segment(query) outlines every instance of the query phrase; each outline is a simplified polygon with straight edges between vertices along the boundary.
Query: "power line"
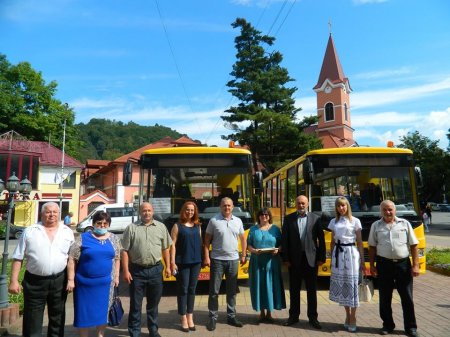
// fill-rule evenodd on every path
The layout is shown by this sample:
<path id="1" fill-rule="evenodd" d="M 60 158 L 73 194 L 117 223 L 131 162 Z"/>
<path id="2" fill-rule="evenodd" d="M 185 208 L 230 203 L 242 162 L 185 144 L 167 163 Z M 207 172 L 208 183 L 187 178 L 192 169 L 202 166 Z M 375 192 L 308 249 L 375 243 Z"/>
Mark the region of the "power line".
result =
<path id="1" fill-rule="evenodd" d="M 280 31 L 281 27 L 283 26 L 285 22 L 292 10 L 296 2 L 296 0 L 294 0 L 287 13 L 277 30 L 274 35 L 275 36 L 277 36 L 279 31 Z"/>
<path id="2" fill-rule="evenodd" d="M 193 110 L 192 106 L 191 101 L 189 96 L 182 76 L 181 71 L 176 58 L 175 55 L 169 36 L 159 5 L 158 0 L 155 0 L 155 2 L 159 16 L 165 35 L 169 48 L 171 54 L 174 62 L 179 79 L 181 83 L 182 88 L 188 102 L 189 107 L 191 111 L 192 114 L 194 110 Z M 196 118 L 193 119 L 196 120 L 196 121 L 198 125 L 198 122 Z"/>
<path id="3" fill-rule="evenodd" d="M 277 14 L 267 34 L 265 35 L 270 35 L 271 32 L 274 26 L 281 14 L 281 13 L 286 5 L 288 0 L 285 0 L 283 4 Z"/>

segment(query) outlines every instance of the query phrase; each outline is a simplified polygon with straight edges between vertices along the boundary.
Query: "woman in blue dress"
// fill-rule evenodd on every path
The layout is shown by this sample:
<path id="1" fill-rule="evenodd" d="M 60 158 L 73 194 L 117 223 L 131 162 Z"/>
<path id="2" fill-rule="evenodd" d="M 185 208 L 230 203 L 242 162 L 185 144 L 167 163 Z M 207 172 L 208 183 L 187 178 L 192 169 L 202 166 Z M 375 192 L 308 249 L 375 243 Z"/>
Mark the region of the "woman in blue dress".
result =
<path id="1" fill-rule="evenodd" d="M 247 250 L 251 253 L 250 262 L 249 273 L 250 291 L 253 310 L 260 311 L 258 322 L 274 323 L 271 313 L 274 309 L 279 310 L 286 308 L 285 296 L 281 270 L 281 260 L 279 254 L 279 248 L 281 244 L 281 232 L 279 228 L 272 224 L 272 215 L 269 209 L 263 208 L 258 213 L 258 224 L 252 227 L 249 232 L 247 239 Z"/>
<path id="2" fill-rule="evenodd" d="M 74 242 L 69 252 L 68 271 L 68 284 L 67 289 L 69 292 L 74 291 L 74 326 L 78 328 L 80 337 L 86 337 L 89 333 L 89 328 L 96 328 L 97 337 L 103 337 L 106 326 L 108 322 L 108 311 L 112 301 L 114 287 L 118 287 L 119 281 L 120 255 L 121 249 L 120 238 L 107 231 L 111 222 L 110 216 L 104 212 L 97 212 L 93 218 L 94 231 L 82 233 Z"/>

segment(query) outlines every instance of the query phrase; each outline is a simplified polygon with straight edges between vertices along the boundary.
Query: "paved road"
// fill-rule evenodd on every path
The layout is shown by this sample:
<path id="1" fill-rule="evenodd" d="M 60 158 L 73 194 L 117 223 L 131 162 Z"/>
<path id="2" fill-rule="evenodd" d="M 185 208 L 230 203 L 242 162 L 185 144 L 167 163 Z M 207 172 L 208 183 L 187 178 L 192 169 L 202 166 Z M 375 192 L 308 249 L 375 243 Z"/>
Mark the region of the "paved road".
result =
<path id="1" fill-rule="evenodd" d="M 432 212 L 432 223 L 429 227 L 431 232 L 426 234 L 427 244 L 427 250 L 428 250 L 434 247 L 441 248 L 450 248 L 450 212 Z"/>
<path id="2" fill-rule="evenodd" d="M 203 282 L 198 287 L 195 312 L 196 332 L 190 332 L 189 336 L 209 336 L 213 337 L 236 336 L 257 337 L 326 336 L 370 336 L 377 335 L 382 323 L 378 314 L 378 297 L 377 290 L 371 303 L 362 303 L 357 313 L 359 331 L 354 334 L 344 331 L 342 326 L 345 316 L 343 308 L 328 300 L 328 279 L 322 279 L 319 284 L 318 299 L 318 307 L 319 319 L 322 323 L 324 329 L 320 331 L 310 329 L 305 316 L 306 302 L 305 292 L 302 291 L 302 312 L 299 323 L 291 327 L 285 327 L 281 325 L 288 315 L 288 310 L 276 311 L 274 315 L 276 323 L 272 325 L 266 324 L 256 325 L 258 314 L 252 309 L 249 291 L 246 282 L 239 284 L 240 292 L 237 296 L 237 307 L 238 317 L 246 325 L 242 328 L 229 327 L 226 323 L 226 312 L 225 295 L 220 295 L 219 318 L 216 331 L 212 332 L 207 331 L 205 327 L 208 319 L 207 302 L 207 283 Z M 422 337 L 450 337 L 450 277 L 443 276 L 432 272 L 428 272 L 415 279 L 414 288 L 417 322 Z M 176 298 L 174 284 L 166 284 L 163 297 L 159 306 L 160 334 L 164 337 L 173 337 L 186 335 L 180 331 L 179 320 L 176 309 Z M 397 325 L 394 335 L 403 335 L 403 328 L 401 306 L 398 295 L 395 293 L 393 301 L 394 318 Z M 72 295 L 70 295 L 66 306 L 67 312 L 66 336 L 73 337 L 78 335 L 76 329 L 72 327 L 73 315 Z M 105 336 L 128 336 L 126 324 L 127 313 L 122 323 L 118 328 L 109 328 Z M 128 311 L 129 305 L 127 286 L 121 284 L 121 297 L 125 310 Z M 17 326 L 10 328 L 10 336 L 21 336 L 20 321 Z M 142 329 L 143 336 L 148 336 L 146 329 Z M 289 295 L 286 291 L 286 298 L 289 303 Z M 143 315 L 142 321 L 147 322 Z"/>

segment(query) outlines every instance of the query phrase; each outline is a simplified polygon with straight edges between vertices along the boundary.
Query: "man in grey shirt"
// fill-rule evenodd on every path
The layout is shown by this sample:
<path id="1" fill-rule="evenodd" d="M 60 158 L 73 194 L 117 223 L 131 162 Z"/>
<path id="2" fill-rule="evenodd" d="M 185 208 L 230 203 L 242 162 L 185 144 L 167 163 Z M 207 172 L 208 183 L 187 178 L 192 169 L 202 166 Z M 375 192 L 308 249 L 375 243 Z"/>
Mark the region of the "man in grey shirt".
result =
<path id="1" fill-rule="evenodd" d="M 147 202 L 143 202 L 140 208 L 141 222 L 138 224 L 131 224 L 125 229 L 122 239 L 123 250 L 122 257 L 122 267 L 124 280 L 130 285 L 130 309 L 128 321 L 128 330 L 131 337 L 136 337 L 140 336 L 141 330 L 141 314 L 143 297 L 146 295 L 147 303 L 147 320 L 149 333 L 151 337 L 160 337 L 158 330 L 158 307 L 162 294 L 163 285 L 162 280 L 162 275 L 163 267 L 161 263 L 161 258 L 163 258 L 166 267 L 165 271 L 166 277 L 171 277 L 170 262 L 170 246 L 172 242 L 171 238 L 165 225 L 153 219 L 153 206 Z"/>
<path id="2" fill-rule="evenodd" d="M 223 276 L 225 273 L 226 281 L 227 319 L 227 324 L 237 327 L 243 327 L 243 323 L 236 319 L 236 297 L 237 281 L 239 261 L 242 265 L 246 263 L 246 242 L 242 220 L 232 214 L 233 207 L 233 202 L 230 198 L 226 197 L 221 200 L 221 213 L 215 216 L 210 220 L 206 230 L 204 242 L 204 257 L 203 266 L 210 266 L 209 300 L 208 298 L 209 320 L 207 326 L 208 331 L 215 331 L 218 314 L 218 301 L 219 291 Z M 242 254 L 239 258 L 238 245 L 238 239 L 240 240 L 242 249 Z M 209 248 L 212 244 L 211 259 Z"/>

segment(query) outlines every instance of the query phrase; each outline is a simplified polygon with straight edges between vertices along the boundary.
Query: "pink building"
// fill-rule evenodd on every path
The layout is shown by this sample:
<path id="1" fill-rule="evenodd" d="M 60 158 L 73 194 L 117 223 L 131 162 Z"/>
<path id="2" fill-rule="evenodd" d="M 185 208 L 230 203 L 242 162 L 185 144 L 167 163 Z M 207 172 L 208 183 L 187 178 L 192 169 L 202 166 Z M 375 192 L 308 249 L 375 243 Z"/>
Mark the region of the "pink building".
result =
<path id="1" fill-rule="evenodd" d="M 129 158 L 139 159 L 142 152 L 148 149 L 166 147 L 193 146 L 202 146 L 202 144 L 184 136 L 176 140 L 170 137 L 166 137 L 154 143 L 147 145 L 112 161 L 98 160 L 87 160 L 86 166 L 82 175 L 80 203 L 79 210 L 80 220 L 84 219 L 93 209 L 102 204 L 107 204 L 118 203 L 126 205 L 135 203 L 138 199 L 139 173 L 139 169 L 136 164 L 133 169 L 133 179 L 130 186 L 123 186 L 122 181 L 123 167 Z"/>

